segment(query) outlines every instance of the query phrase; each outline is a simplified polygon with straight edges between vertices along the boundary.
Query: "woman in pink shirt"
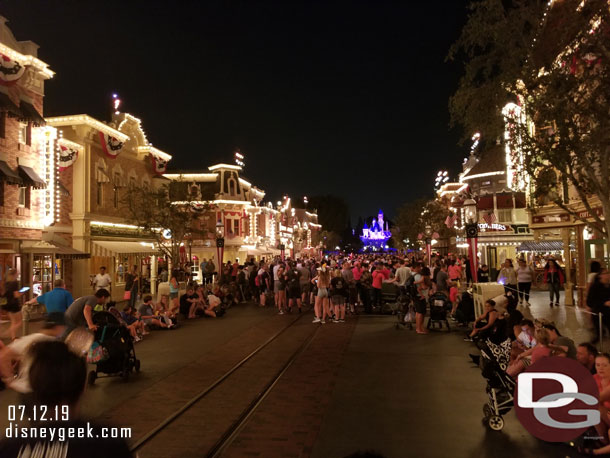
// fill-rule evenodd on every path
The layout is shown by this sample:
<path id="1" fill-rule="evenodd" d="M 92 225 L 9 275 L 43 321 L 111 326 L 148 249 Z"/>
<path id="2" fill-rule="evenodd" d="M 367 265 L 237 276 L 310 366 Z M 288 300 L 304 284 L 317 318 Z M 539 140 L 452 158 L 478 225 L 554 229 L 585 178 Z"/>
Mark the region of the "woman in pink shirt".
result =
<path id="1" fill-rule="evenodd" d="M 378 264 L 376 268 L 372 274 L 373 279 L 372 283 L 373 299 L 373 307 L 377 306 L 377 305 L 381 306 L 381 295 L 382 285 L 385 278 L 385 274 L 383 270 L 383 264 Z"/>

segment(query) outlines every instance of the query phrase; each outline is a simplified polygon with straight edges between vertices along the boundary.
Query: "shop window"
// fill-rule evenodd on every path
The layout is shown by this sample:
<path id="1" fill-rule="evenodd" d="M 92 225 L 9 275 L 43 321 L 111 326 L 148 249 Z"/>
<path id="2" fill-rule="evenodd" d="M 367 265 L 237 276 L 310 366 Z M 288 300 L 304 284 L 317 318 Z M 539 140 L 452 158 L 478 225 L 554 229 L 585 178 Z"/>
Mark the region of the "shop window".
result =
<path id="1" fill-rule="evenodd" d="M 33 260 L 32 272 L 33 274 L 32 282 L 33 288 L 33 294 L 38 295 L 43 294 L 53 289 L 53 272 L 56 267 L 58 270 L 58 279 L 62 276 L 59 272 L 59 266 L 55 266 L 53 262 L 53 255 L 34 255 Z"/>
<path id="2" fill-rule="evenodd" d="M 5 196 L 5 185 L 4 181 L 0 181 L 0 206 L 4 206 Z"/>
<path id="3" fill-rule="evenodd" d="M 239 221 L 240 220 L 236 219 L 234 220 L 233 221 L 233 232 L 235 235 L 239 235 Z"/>
<path id="4" fill-rule="evenodd" d="M 31 188 L 29 187 L 20 187 L 19 190 L 19 206 L 25 208 L 30 208 L 31 192 Z"/>
<path id="5" fill-rule="evenodd" d="M 101 208 L 103 205 L 103 183 L 97 181 L 96 186 L 96 201 L 97 207 Z"/>
<path id="6" fill-rule="evenodd" d="M 498 218 L 499 222 L 503 223 L 512 221 L 512 209 L 497 209 Z"/>
<path id="7" fill-rule="evenodd" d="M 6 138 L 6 116 L 7 118 L 6 112 L 2 112 L 1 114 L 0 112 L 0 138 Z"/>
<path id="8" fill-rule="evenodd" d="M 19 123 L 19 143 L 24 144 L 26 144 L 28 133 L 27 134 L 28 129 L 28 125 L 24 123 Z"/>
<path id="9" fill-rule="evenodd" d="M 30 123 L 29 122 L 26 126 L 26 133 L 25 140 L 26 145 L 31 146 L 32 142 L 32 124 Z"/>
<path id="10" fill-rule="evenodd" d="M 115 273 L 116 271 L 116 283 L 125 283 L 125 272 L 127 263 L 124 263 L 119 260 L 121 259 L 117 259 Z"/>

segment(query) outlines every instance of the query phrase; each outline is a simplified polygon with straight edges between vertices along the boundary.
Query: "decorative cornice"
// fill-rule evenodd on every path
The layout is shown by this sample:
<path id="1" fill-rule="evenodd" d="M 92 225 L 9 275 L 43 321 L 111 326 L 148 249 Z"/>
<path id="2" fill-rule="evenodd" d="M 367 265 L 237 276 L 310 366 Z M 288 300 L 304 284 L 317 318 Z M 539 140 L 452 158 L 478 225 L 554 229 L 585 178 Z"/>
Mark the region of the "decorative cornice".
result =
<path id="1" fill-rule="evenodd" d="M 39 221 L 35 221 L 10 219 L 0 219 L 0 226 L 3 227 L 19 228 L 26 229 L 36 229 L 43 230 L 43 225 Z"/>

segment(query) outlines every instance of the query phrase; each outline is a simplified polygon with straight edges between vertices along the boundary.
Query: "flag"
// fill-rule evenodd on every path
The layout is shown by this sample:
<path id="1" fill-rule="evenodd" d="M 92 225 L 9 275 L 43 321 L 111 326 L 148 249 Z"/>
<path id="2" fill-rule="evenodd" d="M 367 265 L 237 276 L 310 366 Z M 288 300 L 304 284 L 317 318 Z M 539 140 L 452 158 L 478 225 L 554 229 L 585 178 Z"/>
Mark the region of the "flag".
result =
<path id="1" fill-rule="evenodd" d="M 489 212 L 483 216 L 483 220 L 490 226 L 495 223 L 497 222 L 497 220 L 494 212 Z"/>
<path id="2" fill-rule="evenodd" d="M 445 225 L 449 228 L 450 228 L 454 227 L 457 219 L 457 214 L 453 214 L 452 216 L 450 215 L 448 215 L 445 221 Z"/>
<path id="3" fill-rule="evenodd" d="M 104 153 L 109 157 L 114 159 L 119 155 L 123 146 L 123 142 L 121 142 L 115 138 L 103 132 L 99 131 L 100 144 Z"/>

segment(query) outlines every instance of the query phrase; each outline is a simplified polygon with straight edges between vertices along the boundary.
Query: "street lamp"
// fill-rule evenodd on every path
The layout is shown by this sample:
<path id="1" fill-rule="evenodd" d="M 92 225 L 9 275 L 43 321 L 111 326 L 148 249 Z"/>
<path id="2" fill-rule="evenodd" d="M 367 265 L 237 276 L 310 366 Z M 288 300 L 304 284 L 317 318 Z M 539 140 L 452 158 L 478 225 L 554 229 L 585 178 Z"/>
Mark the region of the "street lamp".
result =
<path id="1" fill-rule="evenodd" d="M 431 246 L 432 240 L 433 230 L 430 224 L 426 224 L 424 231 L 426 247 L 426 248 L 427 263 L 429 267 L 431 263 Z"/>
<path id="2" fill-rule="evenodd" d="M 282 262 L 284 262 L 285 258 L 285 245 L 282 243 L 280 243 L 279 246 L 280 253 Z"/>
<path id="3" fill-rule="evenodd" d="M 225 241 L 224 236 L 224 225 L 221 218 L 219 219 L 216 225 L 216 236 L 217 258 L 219 265 L 219 272 L 221 272 L 223 262 L 224 248 Z"/>
<path id="4" fill-rule="evenodd" d="M 463 205 L 465 220 L 465 229 L 468 245 L 468 255 L 470 262 L 471 273 L 474 283 L 478 280 L 478 221 L 478 214 L 477 203 L 473 198 L 465 200 Z"/>

